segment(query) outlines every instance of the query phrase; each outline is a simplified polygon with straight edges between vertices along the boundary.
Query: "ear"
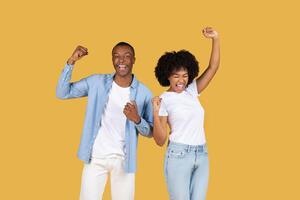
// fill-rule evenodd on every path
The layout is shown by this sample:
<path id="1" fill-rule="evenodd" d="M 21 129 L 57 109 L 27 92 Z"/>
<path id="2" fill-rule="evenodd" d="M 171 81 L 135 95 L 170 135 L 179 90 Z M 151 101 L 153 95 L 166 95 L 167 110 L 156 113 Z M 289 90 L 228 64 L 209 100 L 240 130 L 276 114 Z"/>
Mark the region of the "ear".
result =
<path id="1" fill-rule="evenodd" d="M 137 58 L 133 57 L 133 64 L 135 64 L 136 59 Z"/>

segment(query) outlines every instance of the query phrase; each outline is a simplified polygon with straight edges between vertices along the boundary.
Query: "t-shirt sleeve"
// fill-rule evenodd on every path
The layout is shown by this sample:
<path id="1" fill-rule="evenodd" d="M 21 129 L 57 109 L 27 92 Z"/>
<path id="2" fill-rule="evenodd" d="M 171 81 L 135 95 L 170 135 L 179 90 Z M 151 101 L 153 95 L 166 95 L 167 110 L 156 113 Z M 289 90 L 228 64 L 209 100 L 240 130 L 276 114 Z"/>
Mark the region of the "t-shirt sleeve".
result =
<path id="1" fill-rule="evenodd" d="M 189 84 L 186 90 L 189 94 L 190 93 L 195 96 L 200 96 L 200 93 L 198 93 L 197 85 L 196 80 L 195 78 L 192 82 L 192 83 Z"/>
<path id="2" fill-rule="evenodd" d="M 168 114 L 167 110 L 166 105 L 163 99 L 162 99 L 159 112 L 159 116 L 168 116 Z"/>

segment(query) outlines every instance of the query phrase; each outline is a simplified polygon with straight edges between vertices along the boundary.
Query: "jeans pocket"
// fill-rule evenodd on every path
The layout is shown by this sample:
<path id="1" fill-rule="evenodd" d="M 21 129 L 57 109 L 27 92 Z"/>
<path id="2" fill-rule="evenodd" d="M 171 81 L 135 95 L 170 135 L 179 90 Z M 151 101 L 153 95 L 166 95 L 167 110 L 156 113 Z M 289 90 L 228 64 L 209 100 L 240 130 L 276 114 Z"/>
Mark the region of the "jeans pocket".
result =
<path id="1" fill-rule="evenodd" d="M 168 153 L 168 157 L 171 158 L 184 158 L 186 153 L 185 150 L 171 149 L 169 149 Z"/>

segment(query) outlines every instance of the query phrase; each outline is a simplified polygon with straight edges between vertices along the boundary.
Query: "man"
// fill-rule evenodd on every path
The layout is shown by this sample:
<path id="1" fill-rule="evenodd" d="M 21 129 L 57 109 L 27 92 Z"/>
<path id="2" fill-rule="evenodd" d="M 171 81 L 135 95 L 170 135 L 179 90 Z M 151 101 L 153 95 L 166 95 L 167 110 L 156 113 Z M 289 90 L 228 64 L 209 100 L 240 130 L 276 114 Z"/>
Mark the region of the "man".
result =
<path id="1" fill-rule="evenodd" d="M 132 73 L 132 68 L 135 61 L 135 55 L 134 48 L 129 44 L 125 42 L 119 42 L 112 50 L 112 59 L 115 73 L 111 74 L 96 74 L 72 83 L 70 81 L 73 68 L 77 61 L 88 54 L 88 49 L 79 45 L 68 60 L 66 65 L 60 77 L 57 87 L 56 94 L 59 99 L 67 99 L 88 96 L 88 100 L 86 114 L 82 136 L 78 152 L 78 157 L 85 162 L 82 174 L 82 179 L 80 197 L 81 200 L 98 200 L 102 197 L 108 175 L 110 173 L 111 183 L 111 194 L 113 200 L 130 200 L 134 199 L 134 194 L 136 163 L 136 156 L 138 133 L 148 137 L 152 136 L 153 117 L 151 101 L 152 95 L 149 89 L 137 80 Z"/>

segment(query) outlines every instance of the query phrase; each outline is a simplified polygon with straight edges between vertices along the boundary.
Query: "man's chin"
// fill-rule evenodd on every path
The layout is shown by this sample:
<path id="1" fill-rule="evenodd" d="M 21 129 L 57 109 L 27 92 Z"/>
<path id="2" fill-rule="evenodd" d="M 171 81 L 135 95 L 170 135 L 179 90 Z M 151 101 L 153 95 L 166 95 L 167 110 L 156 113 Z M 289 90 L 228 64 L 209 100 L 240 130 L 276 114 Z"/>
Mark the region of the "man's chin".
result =
<path id="1" fill-rule="evenodd" d="M 121 72 L 117 71 L 116 74 L 117 76 L 124 77 L 130 76 L 132 74 L 129 72 Z"/>

